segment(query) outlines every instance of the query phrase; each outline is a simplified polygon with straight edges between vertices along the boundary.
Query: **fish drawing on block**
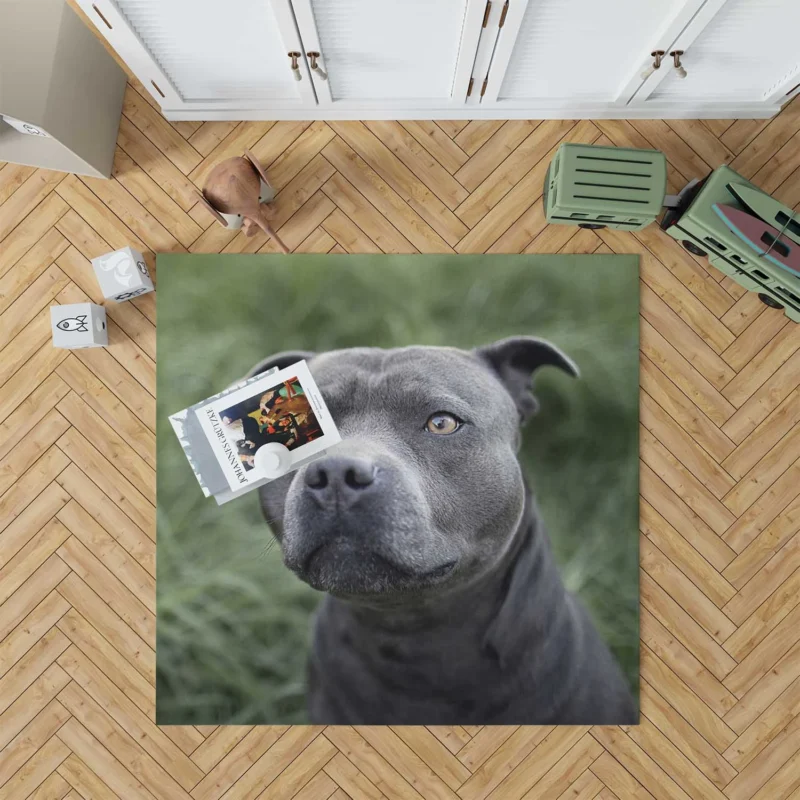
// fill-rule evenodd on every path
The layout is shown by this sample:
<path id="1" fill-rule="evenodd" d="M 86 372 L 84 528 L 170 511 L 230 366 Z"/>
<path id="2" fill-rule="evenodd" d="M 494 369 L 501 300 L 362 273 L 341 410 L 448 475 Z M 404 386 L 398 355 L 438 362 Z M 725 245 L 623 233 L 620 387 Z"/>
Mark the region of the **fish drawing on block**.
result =
<path id="1" fill-rule="evenodd" d="M 113 276 L 118 282 L 127 287 L 131 285 L 132 279 L 131 270 L 132 262 L 126 252 L 115 252 L 110 255 L 110 257 L 103 262 L 101 267 L 105 272 L 113 271 Z M 138 270 L 142 271 L 140 265 Z"/>
<path id="2" fill-rule="evenodd" d="M 70 332 L 88 332 L 88 325 L 86 321 L 88 315 L 81 315 L 71 318 L 67 318 L 63 319 L 57 323 L 56 327 L 63 331 Z"/>
<path id="3" fill-rule="evenodd" d="M 713 208 L 729 229 L 761 256 L 784 270 L 800 276 L 800 246 L 784 235 L 777 229 L 758 218 L 731 206 L 723 204 L 713 204 Z"/>
<path id="4" fill-rule="evenodd" d="M 743 184 L 732 182 L 727 187 L 736 198 L 755 216 L 772 226 L 776 228 L 800 246 L 800 216 L 791 209 L 763 192 Z"/>

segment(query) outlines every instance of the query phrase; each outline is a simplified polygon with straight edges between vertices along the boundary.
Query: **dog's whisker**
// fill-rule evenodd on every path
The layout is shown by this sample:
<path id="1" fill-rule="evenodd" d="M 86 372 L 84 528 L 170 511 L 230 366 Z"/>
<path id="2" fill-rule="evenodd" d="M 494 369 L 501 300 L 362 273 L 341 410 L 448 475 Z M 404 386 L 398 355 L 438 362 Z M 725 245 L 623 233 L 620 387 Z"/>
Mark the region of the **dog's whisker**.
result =
<path id="1" fill-rule="evenodd" d="M 275 538 L 270 538 L 258 552 L 255 559 L 260 559 L 264 558 L 276 547 L 278 543 Z"/>

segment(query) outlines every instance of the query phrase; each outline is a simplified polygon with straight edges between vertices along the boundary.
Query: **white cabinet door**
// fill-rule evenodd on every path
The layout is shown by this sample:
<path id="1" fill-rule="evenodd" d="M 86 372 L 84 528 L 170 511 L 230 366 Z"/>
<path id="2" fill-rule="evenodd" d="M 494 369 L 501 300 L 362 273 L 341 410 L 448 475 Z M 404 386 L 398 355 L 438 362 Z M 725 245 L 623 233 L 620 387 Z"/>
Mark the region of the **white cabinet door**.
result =
<path id="1" fill-rule="evenodd" d="M 800 80 L 800 0 L 716 0 L 707 4 L 714 13 L 701 27 L 694 21 L 670 45 L 669 50 L 684 50 L 680 58 L 686 73 L 686 78 L 680 78 L 670 59 L 635 95 L 633 103 L 637 105 L 673 105 L 697 109 L 698 115 L 716 103 L 780 103 L 797 91 Z"/>
<path id="2" fill-rule="evenodd" d="M 527 107 L 554 110 L 564 107 L 573 111 L 577 108 L 601 109 L 614 105 L 624 105 L 641 83 L 640 73 L 646 65 L 651 51 L 659 48 L 659 42 L 677 35 L 704 0 L 616 0 L 612 2 L 596 0 L 510 0 L 506 23 L 500 32 L 488 75 L 487 85 L 482 104 L 511 108 Z"/>
<path id="3" fill-rule="evenodd" d="M 162 107 L 169 110 L 190 111 L 195 108 L 206 110 L 288 108 L 315 107 L 316 101 L 304 57 L 298 59 L 298 71 L 292 71 L 289 53 L 302 51 L 289 0 L 105 0 L 78 0 L 79 4 Z"/>
<path id="4" fill-rule="evenodd" d="M 405 0 L 401 2 L 382 2 L 378 0 L 291 0 L 307 60 L 311 53 L 319 53 L 317 64 L 327 75 L 327 80 L 317 72 L 311 76 L 320 107 L 346 107 L 356 117 L 359 110 L 373 108 L 402 108 L 411 109 L 438 108 L 464 104 L 487 0 Z"/>

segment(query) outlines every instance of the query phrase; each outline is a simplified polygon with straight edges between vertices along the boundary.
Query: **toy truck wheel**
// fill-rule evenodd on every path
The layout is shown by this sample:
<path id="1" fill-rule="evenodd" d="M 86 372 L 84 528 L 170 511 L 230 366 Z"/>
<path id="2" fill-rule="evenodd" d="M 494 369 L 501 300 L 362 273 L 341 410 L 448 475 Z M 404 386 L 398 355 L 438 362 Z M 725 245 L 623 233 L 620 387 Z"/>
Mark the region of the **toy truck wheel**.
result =
<path id="1" fill-rule="evenodd" d="M 778 309 L 784 309 L 783 305 L 769 295 L 763 293 L 759 293 L 758 296 L 759 300 L 767 306 L 771 308 Z"/>
<path id="2" fill-rule="evenodd" d="M 692 242 L 688 240 L 683 240 L 682 243 L 683 247 L 689 252 L 699 257 L 706 257 L 708 254 Z"/>
<path id="3" fill-rule="evenodd" d="M 599 224 L 593 223 L 579 223 L 577 227 L 581 228 L 593 230 L 598 229 L 602 229 L 606 228 L 606 225 Z"/>

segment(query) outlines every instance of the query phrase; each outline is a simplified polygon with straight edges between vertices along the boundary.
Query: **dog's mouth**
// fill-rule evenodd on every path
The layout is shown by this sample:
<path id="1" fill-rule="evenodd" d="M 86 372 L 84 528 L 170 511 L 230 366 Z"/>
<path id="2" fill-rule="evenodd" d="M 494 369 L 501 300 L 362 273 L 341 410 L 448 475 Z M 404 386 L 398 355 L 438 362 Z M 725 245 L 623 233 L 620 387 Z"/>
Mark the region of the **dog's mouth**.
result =
<path id="1" fill-rule="evenodd" d="M 374 550 L 362 547 L 343 537 L 338 537 L 316 547 L 305 559 L 300 570 L 296 570 L 299 576 L 314 588 L 336 594 L 376 594 L 398 591 L 407 591 L 438 583 L 447 578 L 456 568 L 458 560 L 451 560 L 426 570 L 418 570 L 402 565 Z"/>

